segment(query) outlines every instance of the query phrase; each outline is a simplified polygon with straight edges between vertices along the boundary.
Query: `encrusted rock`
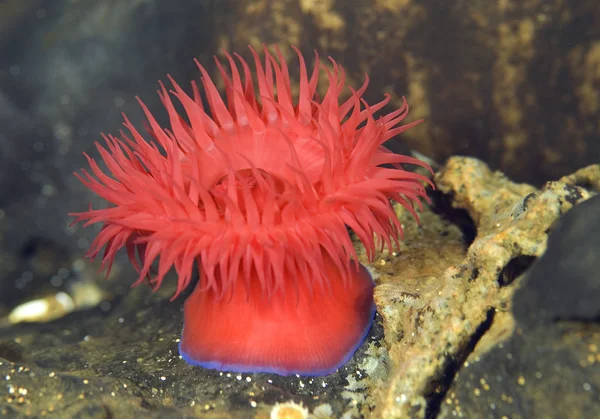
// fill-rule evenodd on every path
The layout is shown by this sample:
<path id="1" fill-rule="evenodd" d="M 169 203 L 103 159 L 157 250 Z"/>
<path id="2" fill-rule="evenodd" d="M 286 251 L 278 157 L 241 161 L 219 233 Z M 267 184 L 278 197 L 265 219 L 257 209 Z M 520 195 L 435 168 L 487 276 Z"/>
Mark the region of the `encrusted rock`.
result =
<path id="1" fill-rule="evenodd" d="M 580 418 L 600 417 L 600 296 L 600 260 L 597 256 L 600 251 L 600 196 L 596 196 L 574 208 L 559 221 L 550 234 L 547 250 L 526 275 L 520 288 L 516 290 L 513 300 L 513 312 L 516 319 L 516 329 L 507 341 L 496 345 L 486 353 L 469 357 L 463 369 L 456 375 L 441 407 L 441 418 L 463 417 Z"/>
<path id="2" fill-rule="evenodd" d="M 436 278 L 427 278 L 422 285 L 424 292 L 410 294 L 406 292 L 407 284 L 415 283 L 415 279 L 399 270 L 393 280 L 377 287 L 375 293 L 379 310 L 382 315 L 393 368 L 388 383 L 381 392 L 377 412 L 380 417 L 423 417 L 439 413 L 441 404 L 447 399 L 448 386 L 469 356 L 479 356 L 509 337 L 515 332 L 514 321 L 510 312 L 512 296 L 522 275 L 536 258 L 542 255 L 546 249 L 547 235 L 556 220 L 574 206 L 594 195 L 600 188 L 600 165 L 590 166 L 554 182 L 549 182 L 539 190 L 529 185 L 513 183 L 500 173 L 490 171 L 485 164 L 475 159 L 456 157 L 449 160 L 435 178 L 437 208 L 460 220 L 465 236 L 474 238 L 461 262 L 451 264 Z"/>

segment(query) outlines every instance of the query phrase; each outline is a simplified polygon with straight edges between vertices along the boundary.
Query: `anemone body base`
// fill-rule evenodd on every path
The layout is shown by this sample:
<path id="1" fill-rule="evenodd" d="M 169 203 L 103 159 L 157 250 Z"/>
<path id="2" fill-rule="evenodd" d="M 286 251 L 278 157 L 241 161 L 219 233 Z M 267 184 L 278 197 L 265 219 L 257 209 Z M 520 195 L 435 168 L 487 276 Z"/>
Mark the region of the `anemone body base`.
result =
<path id="1" fill-rule="evenodd" d="M 329 282 L 322 286 L 308 282 L 284 281 L 283 288 L 279 288 L 269 296 L 259 287 L 244 289 L 243 284 L 228 295 L 218 295 L 213 290 L 203 289 L 201 281 L 185 303 L 184 326 L 179 354 L 190 364 L 230 372 L 263 372 L 284 375 L 295 374 L 309 376 L 325 375 L 334 372 L 349 360 L 364 340 L 371 326 L 375 311 L 373 296 L 373 282 L 369 273 L 361 264 L 357 270 L 352 266 L 352 275 L 347 282 L 340 277 L 332 263 L 328 261 Z"/>

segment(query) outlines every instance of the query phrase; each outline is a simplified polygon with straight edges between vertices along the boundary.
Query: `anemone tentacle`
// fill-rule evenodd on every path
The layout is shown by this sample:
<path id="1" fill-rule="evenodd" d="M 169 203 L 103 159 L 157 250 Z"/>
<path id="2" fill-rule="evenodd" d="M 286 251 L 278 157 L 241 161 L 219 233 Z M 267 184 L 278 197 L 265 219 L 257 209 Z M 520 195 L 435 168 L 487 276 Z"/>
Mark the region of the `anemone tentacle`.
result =
<path id="1" fill-rule="evenodd" d="M 105 173 L 93 158 L 86 155 L 91 171 L 82 170 L 77 176 L 89 188 L 113 206 L 105 209 L 92 209 L 76 214 L 76 222 L 84 221 L 85 225 L 103 223 L 103 228 L 92 244 L 87 256 L 94 258 L 102 253 L 102 261 L 108 272 L 117 251 L 124 246 L 139 274 L 138 284 L 147 276 L 153 286 L 159 287 L 169 269 L 174 266 L 179 278 L 176 296 L 191 283 L 193 264 L 197 261 L 204 275 L 203 286 L 224 295 L 235 283 L 241 273 L 247 282 L 256 277 L 259 284 L 245 284 L 260 287 L 269 295 L 286 280 L 311 281 L 310 286 L 326 287 L 322 255 L 330 257 L 346 278 L 357 257 L 346 228 L 350 227 L 366 247 L 368 258 L 374 258 L 378 243 L 391 248 L 402 234 L 402 227 L 389 200 L 395 200 L 418 218 L 416 210 L 427 197 L 424 184 L 431 183 L 427 177 L 404 170 L 401 165 L 410 164 L 430 168 L 418 159 L 394 154 L 383 146 L 386 141 L 420 122 L 401 125 L 409 110 L 406 99 L 399 109 L 379 117 L 374 116 L 391 100 L 389 96 L 370 107 L 362 97 L 368 85 L 368 77 L 358 90 L 350 89 L 350 97 L 341 104 L 339 98 L 345 87 L 345 70 L 330 58 L 331 69 L 321 65 L 317 53 L 311 75 L 301 53 L 294 47 L 299 61 L 299 94 L 293 98 L 289 70 L 281 52 L 276 48 L 275 58 L 265 47 L 263 62 L 251 47 L 256 77 L 239 54 L 225 54 L 229 70 L 216 58 L 217 68 L 225 88 L 225 99 L 220 95 L 207 70 L 196 61 L 202 76 L 201 83 L 208 106 L 204 106 L 197 84 L 192 83 L 192 96 L 188 95 L 170 76 L 171 91 L 161 83 L 158 93 L 169 117 L 170 128 L 162 128 L 145 104 L 138 99 L 147 119 L 153 141 L 148 141 L 125 116 L 121 138 L 104 134 L 105 145 L 95 144 L 109 174 Z M 317 96 L 317 82 L 324 71 L 328 86 L 321 101 Z M 185 115 L 177 112 L 173 98 L 179 102 Z M 158 259 L 157 271 L 152 273 L 152 263 Z"/>

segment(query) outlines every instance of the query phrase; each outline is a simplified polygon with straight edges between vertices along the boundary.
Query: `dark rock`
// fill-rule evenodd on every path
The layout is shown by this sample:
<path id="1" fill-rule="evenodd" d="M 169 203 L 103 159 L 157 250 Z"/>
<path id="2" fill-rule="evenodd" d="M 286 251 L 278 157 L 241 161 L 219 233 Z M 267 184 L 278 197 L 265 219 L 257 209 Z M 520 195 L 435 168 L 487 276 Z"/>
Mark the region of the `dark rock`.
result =
<path id="1" fill-rule="evenodd" d="M 577 206 L 559 221 L 549 237 L 547 250 L 540 260 L 532 268 L 523 287 L 514 295 L 514 313 L 519 323 L 533 328 L 537 323 L 578 322 L 599 322 L 600 315 L 600 194 Z"/>

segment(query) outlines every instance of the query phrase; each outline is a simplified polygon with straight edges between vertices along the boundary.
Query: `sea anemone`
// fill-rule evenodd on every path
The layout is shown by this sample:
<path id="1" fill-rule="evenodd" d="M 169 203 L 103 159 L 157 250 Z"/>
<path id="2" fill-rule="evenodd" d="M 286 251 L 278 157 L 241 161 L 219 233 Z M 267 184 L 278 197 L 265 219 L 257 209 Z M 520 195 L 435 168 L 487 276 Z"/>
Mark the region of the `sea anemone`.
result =
<path id="1" fill-rule="evenodd" d="M 172 266 L 179 276 L 176 296 L 191 283 L 195 261 L 201 277 L 186 303 L 180 353 L 190 364 L 230 371 L 313 375 L 328 374 L 346 363 L 367 335 L 374 315 L 373 282 L 367 270 L 359 262 L 347 227 L 361 240 L 371 261 L 379 247 L 393 248 L 403 231 L 390 200 L 398 202 L 418 219 L 416 209 L 427 196 L 424 185 L 431 182 L 425 176 L 402 169 L 402 164 L 428 165 L 414 158 L 392 153 L 382 144 L 421 121 L 400 125 L 408 112 L 408 104 L 378 118 L 374 115 L 390 101 L 389 96 L 370 107 L 362 97 L 368 85 L 368 77 L 358 91 L 348 87 L 348 99 L 339 103 L 345 88 L 345 71 L 330 57 L 330 68 L 320 64 L 317 56 L 310 76 L 302 54 L 295 48 L 299 62 L 299 92 L 293 96 L 288 66 L 278 48 L 274 57 L 265 47 L 263 63 L 253 48 L 255 80 L 248 64 L 237 54 L 225 54 L 230 70 L 215 57 L 227 98 L 222 98 L 205 68 L 196 61 L 201 74 L 205 102 L 193 81 L 191 97 L 169 76 L 173 87 L 169 92 L 161 82 L 159 93 L 170 120 L 170 128 L 162 128 L 143 102 L 139 101 L 148 121 L 148 129 L 153 140 L 147 141 L 126 117 L 121 138 L 103 135 L 106 145 L 95 144 L 111 175 L 107 175 L 94 160 L 86 154 L 93 175 L 84 169 L 78 177 L 88 188 L 113 205 L 74 214 L 79 222 L 104 224 L 87 254 L 92 259 L 103 251 L 102 264 L 109 271 L 116 253 L 124 246 L 139 275 L 138 284 L 146 280 L 157 289 Z M 317 94 L 317 83 L 324 72 L 328 86 L 321 100 Z M 186 113 L 178 114 L 173 96 Z"/>

